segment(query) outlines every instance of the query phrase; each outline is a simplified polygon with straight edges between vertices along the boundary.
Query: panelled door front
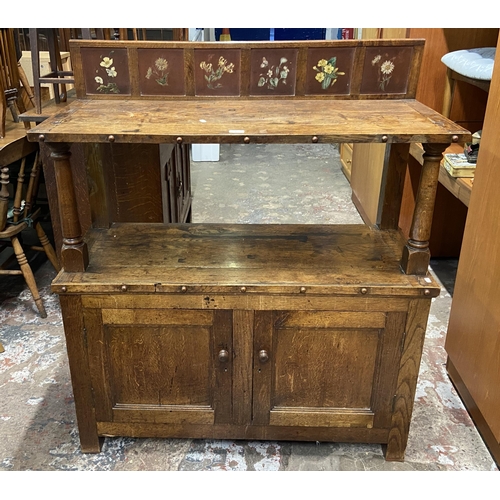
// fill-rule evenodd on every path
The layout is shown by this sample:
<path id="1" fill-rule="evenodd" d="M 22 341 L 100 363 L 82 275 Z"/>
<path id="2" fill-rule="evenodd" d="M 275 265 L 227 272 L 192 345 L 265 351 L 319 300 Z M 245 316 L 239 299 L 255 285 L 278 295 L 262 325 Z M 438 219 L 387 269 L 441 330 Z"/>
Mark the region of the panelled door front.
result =
<path id="1" fill-rule="evenodd" d="M 84 321 L 88 339 L 89 362 L 91 369 L 97 420 L 105 422 L 125 422 L 187 424 L 204 424 L 227 423 L 231 415 L 231 374 L 232 316 L 231 311 L 180 310 L 158 309 L 87 309 L 84 313 Z"/>
<path id="2" fill-rule="evenodd" d="M 254 385 L 253 424 L 279 426 L 390 428 L 393 399 L 398 373 L 406 314 L 402 312 L 261 311 L 256 313 L 254 347 Z"/>

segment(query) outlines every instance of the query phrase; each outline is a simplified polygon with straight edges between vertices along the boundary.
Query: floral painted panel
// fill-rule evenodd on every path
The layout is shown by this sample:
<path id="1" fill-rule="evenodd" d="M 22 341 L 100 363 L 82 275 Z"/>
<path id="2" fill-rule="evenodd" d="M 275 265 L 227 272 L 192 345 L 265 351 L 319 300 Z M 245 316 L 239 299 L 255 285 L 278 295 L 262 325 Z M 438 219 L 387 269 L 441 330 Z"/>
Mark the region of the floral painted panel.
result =
<path id="1" fill-rule="evenodd" d="M 295 95 L 296 72 L 297 60 L 297 49 L 279 49 L 269 48 L 267 49 L 251 49 L 251 56 L 250 95 Z"/>
<path id="2" fill-rule="evenodd" d="M 138 49 L 139 83 L 139 87 L 141 95 L 185 95 L 185 78 L 183 49 Z"/>
<path id="3" fill-rule="evenodd" d="M 310 95 L 326 95 L 330 94 L 343 95 L 350 94 L 351 79 L 355 48 L 318 48 L 308 50 L 305 94 Z"/>
<path id="4" fill-rule="evenodd" d="M 360 94 L 402 94 L 406 93 L 408 85 L 408 81 L 413 53 L 413 47 L 368 47 L 366 50 Z"/>
<path id="5" fill-rule="evenodd" d="M 130 84 L 127 49 L 99 48 L 82 48 L 81 53 L 84 78 L 86 90 L 87 94 L 119 94 L 130 95 Z"/>
<path id="6" fill-rule="evenodd" d="M 240 96 L 240 60 L 241 54 L 239 49 L 218 49 L 216 50 L 208 49 L 195 50 L 195 89 L 196 95 Z"/>

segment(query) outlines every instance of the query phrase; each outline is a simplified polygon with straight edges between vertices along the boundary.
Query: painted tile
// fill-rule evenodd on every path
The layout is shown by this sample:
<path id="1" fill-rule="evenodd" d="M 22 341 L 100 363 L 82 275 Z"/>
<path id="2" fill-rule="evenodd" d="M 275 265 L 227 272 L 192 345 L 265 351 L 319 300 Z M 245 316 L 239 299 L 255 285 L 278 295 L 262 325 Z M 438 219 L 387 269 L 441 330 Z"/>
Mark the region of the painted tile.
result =
<path id="1" fill-rule="evenodd" d="M 295 95 L 295 88 L 297 64 L 297 49 L 252 49 L 251 54 L 250 95 Z"/>
<path id="2" fill-rule="evenodd" d="M 185 95 L 185 78 L 183 49 L 138 49 L 139 83 L 139 87 L 141 95 Z"/>
<path id="3" fill-rule="evenodd" d="M 305 93 L 308 95 L 346 95 L 350 94 L 350 87 L 354 56 L 354 48 L 318 48 L 316 49 L 309 49 L 307 58 L 306 87 Z"/>
<path id="4" fill-rule="evenodd" d="M 195 64 L 195 89 L 196 95 L 205 96 L 240 96 L 240 61 L 241 55 L 240 50 L 230 49 L 222 49 L 213 50 L 205 49 L 195 50 L 194 58 Z"/>
<path id="5" fill-rule="evenodd" d="M 361 89 L 360 94 L 405 94 L 407 90 L 408 80 L 413 52 L 413 47 L 368 47 L 366 50 Z"/>
<path id="6" fill-rule="evenodd" d="M 103 94 L 121 94 L 130 95 L 130 81 L 128 63 L 128 55 L 126 49 L 86 48 L 82 48 L 81 53 L 83 70 L 86 92 L 88 95 Z"/>

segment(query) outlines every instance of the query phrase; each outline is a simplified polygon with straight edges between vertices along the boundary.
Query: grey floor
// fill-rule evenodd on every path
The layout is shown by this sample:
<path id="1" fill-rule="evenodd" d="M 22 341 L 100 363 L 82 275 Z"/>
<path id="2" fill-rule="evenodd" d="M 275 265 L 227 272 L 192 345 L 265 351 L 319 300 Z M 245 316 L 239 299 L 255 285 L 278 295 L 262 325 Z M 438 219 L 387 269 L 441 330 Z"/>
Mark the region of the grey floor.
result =
<path id="1" fill-rule="evenodd" d="M 106 438 L 102 453 L 95 455 L 82 454 L 80 450 L 58 298 L 50 292 L 50 282 L 56 274 L 46 262 L 38 268 L 36 275 L 48 313 L 47 319 L 41 319 L 21 278 L 0 278 L 0 339 L 6 350 L 0 357 L 0 471 L 271 471 L 498 471 L 493 460 L 446 375 L 444 345 L 457 261 L 432 261 L 432 271 L 442 286 L 441 295 L 432 302 L 405 463 L 385 463 L 381 446 L 361 444 L 172 439 Z M 255 145 L 244 146 L 224 145 L 218 162 L 192 162 L 193 222 L 286 223 L 360 223 L 361 219 L 352 203 L 350 186 L 341 171 L 338 150 L 334 145 L 309 145 L 287 146 Z"/>

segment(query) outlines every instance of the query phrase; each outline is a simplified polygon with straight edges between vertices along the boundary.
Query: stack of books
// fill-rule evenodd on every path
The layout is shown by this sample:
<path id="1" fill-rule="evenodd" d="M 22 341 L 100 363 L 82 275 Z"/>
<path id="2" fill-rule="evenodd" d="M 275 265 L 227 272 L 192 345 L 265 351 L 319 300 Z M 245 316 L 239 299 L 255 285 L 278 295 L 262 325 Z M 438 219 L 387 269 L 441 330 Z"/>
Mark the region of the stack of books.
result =
<path id="1" fill-rule="evenodd" d="M 469 178 L 474 177 L 476 163 L 470 163 L 464 153 L 448 153 L 444 155 L 444 166 L 447 172 L 453 177 L 465 177 Z"/>

